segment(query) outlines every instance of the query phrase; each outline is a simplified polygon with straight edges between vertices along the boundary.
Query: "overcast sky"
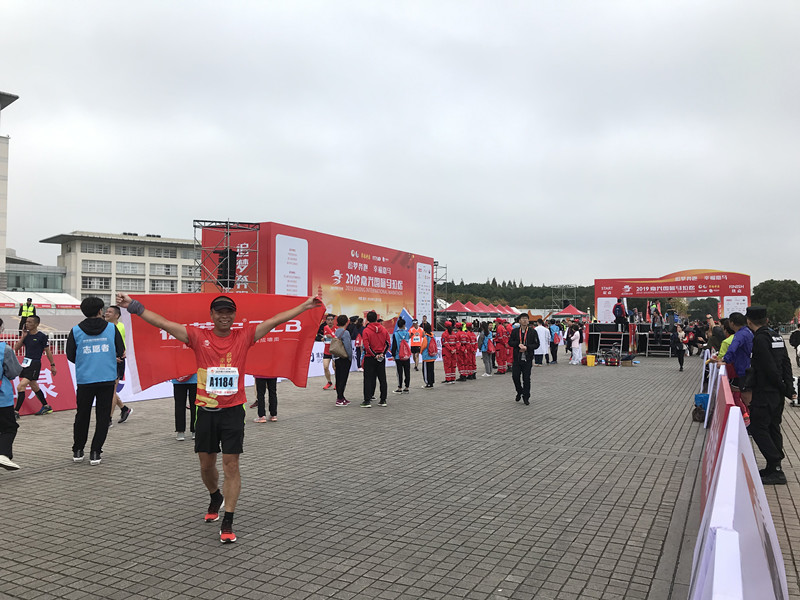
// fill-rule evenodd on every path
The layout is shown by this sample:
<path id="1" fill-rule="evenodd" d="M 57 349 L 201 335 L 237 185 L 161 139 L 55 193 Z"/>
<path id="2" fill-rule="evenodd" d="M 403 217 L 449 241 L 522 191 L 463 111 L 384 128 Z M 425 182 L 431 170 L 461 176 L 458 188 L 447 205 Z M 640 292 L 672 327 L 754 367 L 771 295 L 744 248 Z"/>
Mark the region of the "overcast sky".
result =
<path id="1" fill-rule="evenodd" d="M 61 1 L 5 0 L 0 9 L 0 90 L 21 96 L 3 114 L 0 133 L 10 136 L 8 244 L 22 255 L 52 265 L 60 248 L 37 240 L 75 230 L 151 233 L 190 239 L 193 219 L 274 221 L 431 256 L 448 267 L 450 279 L 592 284 L 595 277 L 651 277 L 693 267 L 749 272 L 755 284 L 765 279 L 798 279 L 796 252 L 800 166 L 800 2 L 637 2 L 493 1 L 347 2 Z"/>

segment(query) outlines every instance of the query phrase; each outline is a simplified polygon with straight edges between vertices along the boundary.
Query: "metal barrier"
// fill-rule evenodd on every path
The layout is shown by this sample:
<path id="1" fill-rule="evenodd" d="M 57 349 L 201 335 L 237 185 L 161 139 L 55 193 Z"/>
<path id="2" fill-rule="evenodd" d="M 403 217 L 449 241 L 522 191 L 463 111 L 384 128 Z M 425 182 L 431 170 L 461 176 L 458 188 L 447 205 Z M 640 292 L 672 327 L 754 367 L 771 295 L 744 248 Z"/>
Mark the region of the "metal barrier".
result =
<path id="1" fill-rule="evenodd" d="M 70 332 L 45 332 L 48 336 L 50 349 L 53 354 L 65 354 L 66 350 L 66 343 Z M 7 332 L 0 334 L 0 342 L 4 342 L 13 346 L 15 342 L 19 340 L 19 334 L 15 332 L 11 333 Z M 21 348 L 18 354 L 23 355 L 25 350 Z"/>

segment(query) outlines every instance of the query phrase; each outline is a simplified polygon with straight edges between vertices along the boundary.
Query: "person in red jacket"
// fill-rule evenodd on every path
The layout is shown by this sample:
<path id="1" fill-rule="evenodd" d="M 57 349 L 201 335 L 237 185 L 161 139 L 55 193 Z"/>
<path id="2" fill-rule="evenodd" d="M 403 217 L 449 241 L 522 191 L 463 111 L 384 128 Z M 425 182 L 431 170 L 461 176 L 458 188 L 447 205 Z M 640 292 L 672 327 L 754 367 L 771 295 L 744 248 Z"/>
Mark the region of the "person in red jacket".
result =
<path id="1" fill-rule="evenodd" d="M 504 324 L 506 331 L 505 340 L 506 338 L 506 359 L 507 369 L 510 369 L 513 364 L 513 349 L 509 342 L 511 333 L 513 329 L 513 324 L 504 320 Z"/>
<path id="2" fill-rule="evenodd" d="M 468 378 L 468 366 L 467 357 L 469 349 L 469 339 L 465 330 L 465 326 L 457 322 L 455 335 L 458 342 L 458 346 L 457 363 L 459 376 L 457 381 L 466 381 Z"/>
<path id="3" fill-rule="evenodd" d="M 506 357 L 507 333 L 501 319 L 497 318 L 495 322 L 496 324 L 494 342 L 495 342 L 496 352 L 495 354 L 497 367 L 496 374 L 506 374 Z"/>
<path id="4" fill-rule="evenodd" d="M 445 322 L 445 331 L 442 335 L 441 339 L 442 351 L 441 349 L 445 376 L 445 384 L 451 384 L 455 383 L 458 347 L 459 347 L 458 341 L 456 335 L 453 331 L 453 323 L 449 320 Z"/>
<path id="5" fill-rule="evenodd" d="M 477 337 L 473 330 L 473 323 L 469 322 L 466 324 L 467 328 L 466 335 L 469 342 L 466 354 L 467 378 L 470 379 L 476 379 L 477 364 L 476 363 L 476 355 L 478 347 L 477 342 Z"/>
<path id="6" fill-rule="evenodd" d="M 364 373 L 363 383 L 364 399 L 360 406 L 366 408 L 372 406 L 371 401 L 375 393 L 376 383 L 380 382 L 380 397 L 379 406 L 385 407 L 388 393 L 388 389 L 385 370 L 385 354 L 389 348 L 390 342 L 390 336 L 388 332 L 382 325 L 377 323 L 377 315 L 375 311 L 371 311 L 366 314 L 368 323 L 362 333 L 362 339 L 364 355 L 364 361 L 363 365 Z"/>

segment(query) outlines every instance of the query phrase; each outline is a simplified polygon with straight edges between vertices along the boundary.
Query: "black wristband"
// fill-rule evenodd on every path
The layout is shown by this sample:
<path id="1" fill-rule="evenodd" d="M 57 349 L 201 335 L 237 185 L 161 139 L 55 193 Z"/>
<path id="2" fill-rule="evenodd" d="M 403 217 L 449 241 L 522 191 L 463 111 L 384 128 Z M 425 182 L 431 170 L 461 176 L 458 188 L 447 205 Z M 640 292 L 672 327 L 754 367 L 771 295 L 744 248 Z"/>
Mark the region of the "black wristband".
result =
<path id="1" fill-rule="evenodd" d="M 129 313 L 139 316 L 143 313 L 145 309 L 144 305 L 137 300 L 132 300 L 127 308 Z"/>

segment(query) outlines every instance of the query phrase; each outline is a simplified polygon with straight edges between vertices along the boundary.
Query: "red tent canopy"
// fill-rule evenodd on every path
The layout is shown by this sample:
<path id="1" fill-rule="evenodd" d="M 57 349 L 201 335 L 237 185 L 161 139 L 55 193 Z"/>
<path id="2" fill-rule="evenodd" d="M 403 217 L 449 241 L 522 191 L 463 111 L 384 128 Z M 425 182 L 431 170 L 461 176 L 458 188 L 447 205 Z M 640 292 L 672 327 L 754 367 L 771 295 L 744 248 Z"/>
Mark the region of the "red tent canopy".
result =
<path id="1" fill-rule="evenodd" d="M 479 312 L 479 309 L 470 301 L 469 301 L 464 305 L 469 311 L 474 312 Z"/>
<path id="2" fill-rule="evenodd" d="M 571 304 L 565 308 L 561 311 L 551 316 L 556 317 L 583 316 L 589 315 L 587 313 L 581 311 L 575 307 Z"/>
<path id="3" fill-rule="evenodd" d="M 512 315 L 516 316 L 518 313 L 511 309 L 509 305 L 504 305 L 504 306 L 497 307 L 504 312 L 504 314 Z"/>
<path id="4" fill-rule="evenodd" d="M 481 302 L 480 302 L 475 305 L 479 312 L 487 312 L 489 311 L 489 307 Z"/>
<path id="5" fill-rule="evenodd" d="M 463 304 L 459 301 L 456 301 L 452 304 L 446 308 L 444 312 L 461 312 L 465 313 L 468 312 L 472 312 L 472 310 L 468 308 Z"/>
<path id="6" fill-rule="evenodd" d="M 492 313 L 493 314 L 501 314 L 501 312 L 495 305 L 491 304 L 487 307 L 488 312 Z"/>

